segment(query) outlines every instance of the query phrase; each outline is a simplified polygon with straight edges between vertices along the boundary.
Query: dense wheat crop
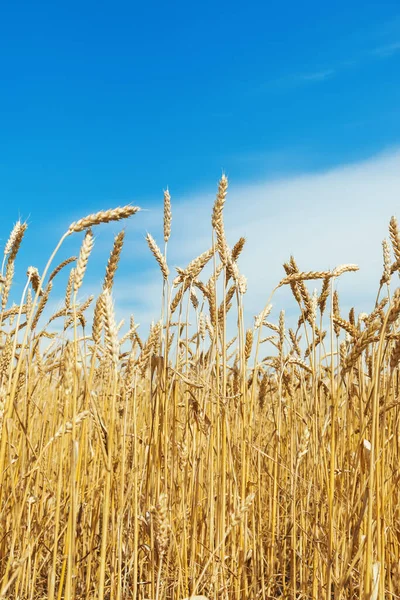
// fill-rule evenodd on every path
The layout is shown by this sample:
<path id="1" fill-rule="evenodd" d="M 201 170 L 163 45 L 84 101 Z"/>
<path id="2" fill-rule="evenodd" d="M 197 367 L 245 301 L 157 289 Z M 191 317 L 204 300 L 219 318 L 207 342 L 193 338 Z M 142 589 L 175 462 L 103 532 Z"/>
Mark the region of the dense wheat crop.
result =
<path id="1" fill-rule="evenodd" d="M 400 598 L 399 430 L 400 290 L 396 285 L 400 268 L 400 236 L 396 219 L 390 219 L 389 240 L 383 243 L 383 274 L 371 314 L 341 314 L 336 286 L 338 277 L 354 277 L 355 264 L 321 272 L 301 271 L 292 256 L 285 265 L 278 286 L 289 286 L 298 306 L 298 323 L 289 329 L 282 310 L 277 323 L 269 322 L 273 292 L 247 331 L 243 321 L 247 279 L 238 270 L 245 239 L 229 247 L 222 222 L 228 184 L 224 176 L 219 183 L 210 230 L 210 248 L 171 276 L 166 251 L 171 232 L 171 201 L 168 191 L 164 196 L 164 248 L 148 234 L 147 243 L 160 268 L 160 311 L 147 337 L 132 320 L 124 335 L 113 306 L 113 287 L 118 285 L 117 269 L 125 233 L 117 234 L 105 272 L 101 295 L 77 302 L 84 295 L 86 266 L 95 247 L 96 225 L 142 215 L 132 206 L 96 213 L 70 225 L 42 273 L 30 265 L 21 303 L 11 305 L 14 270 L 27 225 L 17 222 L 5 247 L 1 279 L 0 364 L 0 599 L 181 599 L 200 594 L 212 599 L 267 599 L 280 598 L 341 599 Z M 77 256 L 56 263 L 66 237 L 76 238 Z M 54 314 L 48 314 L 49 297 L 64 294 L 63 308 Z M 70 269 L 66 293 L 58 288 L 59 272 Z"/>

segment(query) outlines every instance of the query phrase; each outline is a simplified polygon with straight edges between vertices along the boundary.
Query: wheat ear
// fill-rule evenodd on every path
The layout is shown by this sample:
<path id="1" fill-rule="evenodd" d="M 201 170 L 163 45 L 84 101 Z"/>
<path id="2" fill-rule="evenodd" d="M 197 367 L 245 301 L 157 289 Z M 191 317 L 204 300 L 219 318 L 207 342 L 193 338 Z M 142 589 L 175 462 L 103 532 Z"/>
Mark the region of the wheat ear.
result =
<path id="1" fill-rule="evenodd" d="M 68 236 L 74 232 L 79 232 L 93 226 L 114 221 L 118 221 L 129 217 L 138 212 L 141 208 L 128 205 L 127 206 L 110 209 L 106 211 L 100 211 L 97 213 L 91 214 L 71 224 L 67 232 Z"/>

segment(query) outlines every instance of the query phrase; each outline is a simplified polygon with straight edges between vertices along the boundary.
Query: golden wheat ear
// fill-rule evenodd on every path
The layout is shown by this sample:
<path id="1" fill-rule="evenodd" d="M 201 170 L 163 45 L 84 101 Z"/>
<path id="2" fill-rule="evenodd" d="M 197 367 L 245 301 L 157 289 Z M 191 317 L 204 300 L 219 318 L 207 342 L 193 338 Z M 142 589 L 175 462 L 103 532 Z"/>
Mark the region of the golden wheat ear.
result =
<path id="1" fill-rule="evenodd" d="M 138 207 L 127 205 L 128 206 L 111 209 L 105 211 L 101 211 L 91 214 L 84 218 L 72 223 L 69 228 L 67 233 L 70 234 L 74 232 L 79 232 L 93 226 L 114 221 L 119 221 L 127 218 L 137 213 L 141 209 Z"/>

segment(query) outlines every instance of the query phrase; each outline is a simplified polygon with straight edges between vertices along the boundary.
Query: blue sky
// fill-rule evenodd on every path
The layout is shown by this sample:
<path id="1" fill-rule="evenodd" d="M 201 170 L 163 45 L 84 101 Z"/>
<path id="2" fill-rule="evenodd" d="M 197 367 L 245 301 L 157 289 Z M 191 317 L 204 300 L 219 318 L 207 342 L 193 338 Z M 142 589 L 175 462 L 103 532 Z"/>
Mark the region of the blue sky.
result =
<path id="1" fill-rule="evenodd" d="M 265 182 L 321 173 L 351 165 L 366 164 L 381 153 L 393 153 L 400 144 L 400 10 L 398 2 L 243 2 L 67 2 L 2 2 L 0 18 L 1 91 L 0 96 L 0 194 L 2 206 L 1 240 L 6 240 L 11 225 L 20 216 L 29 220 L 31 239 L 23 257 L 42 266 L 46 254 L 70 220 L 96 210 L 132 201 L 159 214 L 162 190 L 168 185 L 174 201 L 191 209 L 191 202 L 213 192 L 222 170 L 228 173 L 231 183 L 244 191 Z M 147 215 L 132 228 L 142 244 L 147 224 L 156 225 Z M 144 260 L 132 239 L 138 258 L 135 273 Z M 396 212 L 397 204 L 392 200 L 387 211 Z M 276 203 L 270 198 L 271 210 L 276 212 Z M 127 276 L 128 262 L 121 270 Z"/>

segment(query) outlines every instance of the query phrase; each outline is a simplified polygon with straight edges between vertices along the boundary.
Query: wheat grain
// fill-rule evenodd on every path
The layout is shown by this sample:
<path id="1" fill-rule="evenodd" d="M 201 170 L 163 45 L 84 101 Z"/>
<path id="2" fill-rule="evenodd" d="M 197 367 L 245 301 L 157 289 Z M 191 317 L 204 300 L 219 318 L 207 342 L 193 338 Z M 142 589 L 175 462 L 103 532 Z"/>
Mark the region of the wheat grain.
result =
<path id="1" fill-rule="evenodd" d="M 186 280 L 192 280 L 196 279 L 205 266 L 214 255 L 214 249 L 210 249 L 194 259 L 188 265 L 185 269 L 177 269 L 178 273 L 178 277 L 174 279 L 173 285 L 176 286 L 180 283 Z"/>
<path id="2" fill-rule="evenodd" d="M 16 257 L 23 239 L 25 232 L 27 228 L 27 223 L 21 223 L 18 221 L 6 245 L 7 254 L 9 254 L 8 259 L 9 263 L 14 261 Z"/>
<path id="3" fill-rule="evenodd" d="M 169 271 L 166 260 L 164 256 L 151 235 L 147 234 L 146 238 L 148 245 L 156 260 L 159 265 L 164 278 L 166 280 L 168 279 Z"/>
<path id="4" fill-rule="evenodd" d="M 118 335 L 115 320 L 115 315 L 111 295 L 108 289 L 104 289 L 102 296 L 103 297 L 102 306 L 104 309 L 104 324 L 105 344 L 111 359 L 115 365 L 117 364 L 119 355 L 119 348 Z"/>
<path id="5" fill-rule="evenodd" d="M 37 268 L 33 267 L 28 267 L 27 274 L 28 278 L 30 281 L 32 285 L 32 287 L 35 293 L 38 293 L 40 284 L 40 278 L 39 273 Z"/>
<path id="6" fill-rule="evenodd" d="M 37 325 L 42 314 L 46 304 L 47 304 L 52 287 L 52 282 L 49 282 L 46 288 L 43 292 L 41 299 L 37 307 L 36 312 L 32 321 L 31 328 L 33 330 L 35 329 Z"/>
<path id="7" fill-rule="evenodd" d="M 5 310 L 10 292 L 12 283 L 14 276 L 14 262 L 9 260 L 7 264 L 6 276 L 5 279 L 2 291 L 2 296 L 1 309 L 2 313 Z"/>
<path id="8" fill-rule="evenodd" d="M 357 271 L 359 270 L 359 266 L 354 264 L 345 264 L 339 266 L 334 269 L 333 268 L 332 275 L 334 277 L 338 277 L 344 273 L 347 272 L 352 272 Z"/>
<path id="9" fill-rule="evenodd" d="M 89 257 L 93 248 L 94 244 L 94 238 L 91 229 L 88 229 L 85 235 L 81 248 L 76 267 L 74 273 L 74 281 L 73 285 L 74 293 L 76 294 L 80 288 L 82 284 L 84 275 L 87 267 Z"/>
<path id="10" fill-rule="evenodd" d="M 166 244 L 170 238 L 171 230 L 172 215 L 171 206 L 171 199 L 170 194 L 168 188 L 164 193 L 164 240 Z"/>
<path id="11" fill-rule="evenodd" d="M 74 232 L 80 232 L 93 226 L 114 221 L 119 221 L 130 217 L 138 212 L 141 208 L 128 205 L 127 206 L 110 209 L 106 211 L 100 211 L 97 213 L 91 214 L 71 224 L 67 232 L 68 235 Z"/>
<path id="12" fill-rule="evenodd" d="M 219 183 L 217 196 L 214 204 L 212 218 L 212 225 L 216 233 L 217 241 L 217 247 L 222 264 L 225 265 L 228 263 L 228 248 L 225 236 L 223 218 L 223 209 L 226 198 L 228 185 L 228 181 L 225 175 L 223 175 Z"/>
<path id="13" fill-rule="evenodd" d="M 380 281 L 380 285 L 389 284 L 391 277 L 391 262 L 390 249 L 388 241 L 385 238 L 382 243 L 383 255 L 383 272 L 382 277 Z"/>
<path id="14" fill-rule="evenodd" d="M 105 277 L 103 285 L 103 289 L 111 290 L 113 285 L 115 274 L 117 270 L 124 241 L 125 233 L 126 232 L 122 231 L 115 237 L 113 247 L 107 265 Z"/>
<path id="15" fill-rule="evenodd" d="M 397 220 L 395 216 L 392 216 L 390 221 L 389 228 L 390 239 L 391 239 L 393 251 L 395 258 L 396 262 L 400 262 L 400 235 Z"/>

